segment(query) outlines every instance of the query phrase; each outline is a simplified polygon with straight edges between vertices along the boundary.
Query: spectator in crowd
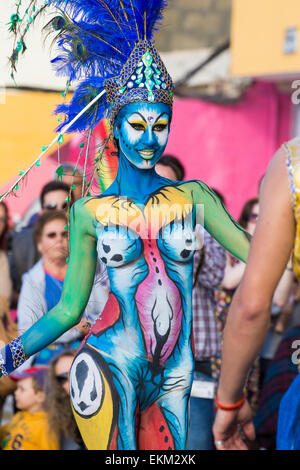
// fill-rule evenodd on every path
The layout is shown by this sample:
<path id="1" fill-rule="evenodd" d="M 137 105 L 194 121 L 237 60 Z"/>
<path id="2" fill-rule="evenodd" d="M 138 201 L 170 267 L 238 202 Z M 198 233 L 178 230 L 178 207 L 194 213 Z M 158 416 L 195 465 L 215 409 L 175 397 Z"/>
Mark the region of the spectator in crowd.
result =
<path id="1" fill-rule="evenodd" d="M 216 291 L 217 299 L 219 294 L 223 303 L 223 296 L 224 298 L 223 291 L 229 297 L 227 303 L 231 301 L 231 297 L 235 289 L 240 282 L 244 272 L 245 264 L 232 256 L 233 255 L 226 254 L 226 266 L 224 276 L 220 285 L 222 289 Z M 258 198 L 252 198 L 245 203 L 242 209 L 238 222 L 241 226 L 247 230 L 247 232 L 253 235 L 255 229 L 256 223 L 259 213 L 259 203 Z"/>
<path id="2" fill-rule="evenodd" d="M 223 278 L 225 269 L 226 257 L 224 248 L 205 231 L 204 236 L 204 244 L 202 250 L 195 252 L 194 261 L 193 314 L 193 329 L 195 364 L 194 378 L 190 401 L 190 417 L 187 446 L 188 450 L 212 450 L 212 428 L 214 416 L 214 405 L 215 381 L 213 374 L 212 365 L 221 354 L 221 342 L 215 315 L 215 308 L 214 289 L 219 285 Z"/>
<path id="3" fill-rule="evenodd" d="M 47 373 L 46 369 L 33 367 L 16 376 L 12 376 L 17 382 L 17 387 L 15 393 L 15 401 L 18 411 L 6 425 L 0 427 L 0 441 L 2 450 L 59 450 L 59 443 L 56 436 L 49 426 L 47 413 L 45 412 L 44 407 L 46 397 L 45 388 Z"/>
<path id="4" fill-rule="evenodd" d="M 0 347 L 6 344 L 17 335 L 17 329 L 10 312 L 10 308 L 12 292 L 12 282 L 10 276 L 9 264 L 6 250 L 7 246 L 6 239 L 9 228 L 9 218 L 8 209 L 5 203 L 1 201 L 0 206 Z M 4 377 L 0 383 L 0 420 L 2 417 L 3 406 L 7 396 L 13 392 L 15 388 L 15 384 L 10 377 Z"/>
<path id="5" fill-rule="evenodd" d="M 9 228 L 9 218 L 7 206 L 3 201 L 0 204 L 0 304 L 4 299 L 4 302 L 10 304 L 12 292 L 12 283 L 10 275 L 9 265 L 6 250 L 6 239 Z"/>
<path id="6" fill-rule="evenodd" d="M 279 406 L 282 398 L 295 378 L 299 373 L 299 350 L 295 349 L 299 347 L 300 329 L 300 323 L 286 330 L 266 371 L 261 388 L 257 411 L 254 418 L 254 422 L 257 441 L 260 447 L 269 450 L 275 450 Z"/>
<path id="7" fill-rule="evenodd" d="M 270 312 L 275 290 L 285 271 L 290 269 L 289 263 L 293 251 L 293 267 L 296 275 L 299 280 L 299 206 L 298 175 L 297 170 L 299 162 L 299 138 L 284 144 L 276 153 L 272 159 L 262 183 L 259 195 L 260 201 L 260 214 L 251 244 L 245 272 L 232 300 L 225 329 L 222 353 L 222 369 L 218 389 L 218 408 L 213 429 L 215 444 L 218 449 L 247 449 L 249 441 L 253 441 L 255 437 L 252 412 L 243 392 L 247 375 L 255 357 L 259 353 L 270 325 Z M 277 430 L 277 449 L 299 449 L 299 373 L 280 402 Z"/>
<path id="8" fill-rule="evenodd" d="M 51 210 L 66 210 L 71 207 L 74 201 L 73 193 L 70 189 L 70 186 L 65 183 L 58 181 L 53 181 L 46 184 L 43 188 L 40 195 L 41 209 L 40 214 L 46 211 Z M 70 201 L 69 198 L 69 193 L 70 195 Z"/>
<path id="9" fill-rule="evenodd" d="M 18 304 L 18 320 L 19 330 L 21 334 L 26 331 L 40 318 L 59 302 L 67 269 L 68 245 L 67 216 L 65 211 L 47 210 L 39 216 L 34 228 L 34 238 L 38 249 L 41 255 L 41 259 L 23 276 L 23 281 Z M 107 290 L 98 284 L 92 291 L 85 313 L 81 321 L 76 327 L 60 336 L 54 344 L 50 345 L 31 358 L 25 363 L 27 368 L 29 364 L 48 364 L 52 357 L 65 349 L 78 347 L 82 338 L 88 333 L 90 325 L 97 319 L 103 308 L 107 299 Z M 33 312 L 38 312 L 37 316 L 33 317 Z"/>
<path id="10" fill-rule="evenodd" d="M 162 156 L 162 157 L 156 165 L 155 168 L 157 173 L 161 176 L 171 180 L 180 181 L 184 180 L 185 174 L 185 170 L 182 164 L 178 158 L 172 155 L 166 154 Z"/>
<path id="11" fill-rule="evenodd" d="M 60 444 L 60 450 L 84 450 L 85 448 L 76 423 L 71 406 L 69 386 L 69 372 L 76 352 L 69 350 L 65 350 L 51 361 L 48 372 L 47 392 L 46 407 L 49 418 L 49 424 L 51 428 L 59 438 Z"/>
<path id="12" fill-rule="evenodd" d="M 220 335 L 221 341 L 223 340 L 223 334 L 232 297 L 242 278 L 245 268 L 245 264 L 230 254 L 226 253 L 226 265 L 223 279 L 215 292 L 216 307 L 215 311 L 217 324 Z M 259 201 L 256 197 L 247 201 L 243 207 L 238 222 L 247 232 L 253 235 L 259 213 Z M 248 377 L 247 388 L 248 398 L 254 412 L 257 407 L 259 392 L 259 379 L 260 375 L 259 362 L 258 357 Z M 219 356 L 213 364 L 213 374 L 216 380 L 219 380 L 221 364 L 221 359 Z"/>
<path id="13" fill-rule="evenodd" d="M 70 187 L 66 184 L 60 181 L 51 181 L 44 186 L 40 194 L 41 209 L 39 214 L 32 218 L 29 224 L 19 232 L 15 232 L 11 233 L 11 239 L 10 243 L 11 247 L 10 260 L 10 267 L 16 299 L 20 291 L 22 280 L 22 275 L 26 272 L 37 262 L 40 257 L 39 253 L 34 242 L 33 236 L 34 224 L 38 215 L 47 211 L 58 209 L 66 210 L 73 204 L 73 196 L 71 191 L 71 197 L 69 201 L 67 201 L 70 191 Z"/>

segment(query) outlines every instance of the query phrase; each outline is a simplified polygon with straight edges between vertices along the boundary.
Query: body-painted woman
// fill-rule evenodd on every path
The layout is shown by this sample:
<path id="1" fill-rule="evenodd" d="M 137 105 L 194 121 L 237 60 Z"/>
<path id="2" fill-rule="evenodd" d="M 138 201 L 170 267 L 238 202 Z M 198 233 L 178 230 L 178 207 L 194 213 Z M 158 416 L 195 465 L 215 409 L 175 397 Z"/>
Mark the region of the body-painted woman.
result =
<path id="1" fill-rule="evenodd" d="M 188 404 L 193 374 L 192 331 L 192 293 L 193 253 L 197 248 L 196 225 L 202 223 L 207 231 L 229 251 L 242 260 L 246 260 L 249 244 L 247 234 L 230 216 L 212 190 L 199 181 L 176 182 L 160 177 L 154 169 L 166 146 L 172 117 L 172 82 L 152 43 L 146 40 L 139 40 L 118 75 L 105 80 L 108 108 L 113 133 L 119 152 L 119 165 L 117 177 L 111 186 L 100 196 L 80 199 L 72 208 L 70 224 L 70 260 L 60 303 L 12 344 L 2 350 L 2 373 L 8 373 L 26 358 L 43 348 L 78 322 L 87 303 L 93 284 L 97 260 L 106 265 L 110 283 L 110 295 L 103 312 L 75 357 L 70 376 L 70 392 L 76 420 L 88 449 L 185 449 L 187 436 Z M 113 15 L 120 17 L 128 3 L 138 19 L 137 2 L 122 1 Z M 130 22 L 127 13 L 122 20 Z"/>

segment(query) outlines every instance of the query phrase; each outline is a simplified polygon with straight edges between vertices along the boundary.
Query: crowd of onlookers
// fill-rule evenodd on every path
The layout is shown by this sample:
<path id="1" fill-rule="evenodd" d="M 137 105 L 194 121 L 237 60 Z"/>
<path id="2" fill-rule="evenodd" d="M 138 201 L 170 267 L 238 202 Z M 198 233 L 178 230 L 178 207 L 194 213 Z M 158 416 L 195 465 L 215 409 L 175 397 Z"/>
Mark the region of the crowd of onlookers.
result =
<path id="1" fill-rule="evenodd" d="M 43 187 L 35 212 L 20 231 L 10 226 L 9 214 L 5 202 L 0 202 L 0 348 L 13 337 L 23 333 L 59 301 L 68 265 L 68 241 L 69 209 L 74 202 L 81 197 L 82 174 L 66 167 L 63 180 L 53 180 Z M 106 274 L 102 272 L 101 282 L 95 283 L 88 305 L 79 324 L 30 359 L 10 377 L 0 378 L 0 449 L 85 449 L 76 425 L 69 398 L 68 374 L 76 350 L 105 305 L 109 286 Z M 242 279 L 245 265 L 230 254 L 204 230 L 204 245 L 194 256 L 193 310 L 193 333 L 195 357 L 195 372 L 190 404 L 190 415 L 188 449 L 213 449 L 212 428 L 215 410 L 214 396 L 220 372 L 222 339 L 228 311 L 233 294 Z M 290 261 L 274 295 L 268 336 L 249 375 L 247 385 L 247 395 L 255 416 L 257 448 L 275 449 L 277 415 L 280 400 L 298 371 L 297 361 L 292 361 L 293 343 L 300 331 L 300 288 L 294 277 Z M 185 180 L 185 171 L 180 162 L 172 155 L 164 155 L 155 169 L 164 177 L 178 181 Z M 245 203 L 238 221 L 244 229 L 253 234 L 259 213 L 259 198 L 255 197 Z M 214 191 L 226 207 L 226 201 L 221 193 Z"/>

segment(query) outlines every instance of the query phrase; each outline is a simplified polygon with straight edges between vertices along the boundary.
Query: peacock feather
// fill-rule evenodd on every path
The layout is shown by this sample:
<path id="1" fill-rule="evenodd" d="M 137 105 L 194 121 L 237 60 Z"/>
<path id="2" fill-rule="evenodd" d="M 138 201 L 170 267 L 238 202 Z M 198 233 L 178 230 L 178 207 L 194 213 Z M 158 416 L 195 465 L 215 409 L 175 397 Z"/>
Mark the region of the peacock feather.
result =
<path id="1" fill-rule="evenodd" d="M 55 54 L 51 62 L 57 74 L 65 77 L 68 83 L 76 83 L 74 95 L 70 102 L 59 105 L 56 111 L 65 115 L 65 119 L 58 128 L 58 132 L 74 118 L 76 114 L 104 89 L 104 81 L 119 74 L 133 50 L 137 42 L 152 40 L 162 18 L 162 14 L 167 4 L 166 0 L 47 0 L 23 0 L 22 4 L 25 11 L 23 17 L 19 16 L 21 0 L 18 1 L 16 14 L 12 15 L 10 29 L 15 36 L 15 43 L 19 46 L 14 48 L 10 59 L 13 73 L 15 72 L 19 54 L 25 52 L 26 48 L 24 40 L 27 33 L 39 14 L 47 8 L 56 12 L 44 28 L 45 35 L 53 36 L 52 43 L 55 47 Z M 96 125 L 103 116 L 108 104 L 104 98 L 97 103 L 69 129 L 70 132 L 86 130 L 93 120 Z"/>
<path id="2" fill-rule="evenodd" d="M 43 29 L 45 38 L 51 36 L 54 56 L 51 62 L 57 74 L 66 78 L 67 88 L 73 86 L 74 92 L 70 101 L 57 106 L 56 113 L 60 115 L 56 138 L 47 146 L 42 148 L 42 153 L 18 179 L 13 187 L 0 197 L 0 202 L 11 192 L 54 144 L 63 140 L 62 136 L 65 132 L 88 131 L 88 143 L 92 133 L 110 108 L 110 121 L 119 108 L 128 102 L 142 99 L 151 101 L 155 98 L 160 101 L 172 103 L 172 82 L 152 42 L 155 31 L 158 29 L 167 0 L 17 0 L 15 12 L 11 16 L 8 29 L 13 36 L 13 48 L 10 60 L 12 78 L 14 78 L 20 54 L 24 54 L 27 48 L 25 41 L 28 32 L 42 13 L 51 15 Z M 94 171 L 98 174 L 102 191 L 110 183 L 116 169 L 116 164 L 111 165 L 108 156 L 109 131 L 104 139 L 103 148 L 95 159 L 99 163 Z M 132 82 L 135 71 L 142 76 L 145 82 L 141 84 L 139 76 Z M 149 74 L 156 76 L 155 83 L 149 79 Z M 87 143 L 86 159 L 90 148 Z M 152 86 L 160 89 L 152 92 Z M 140 85 L 145 85 L 145 89 L 141 89 Z M 150 53 L 150 60 L 146 60 Z"/>

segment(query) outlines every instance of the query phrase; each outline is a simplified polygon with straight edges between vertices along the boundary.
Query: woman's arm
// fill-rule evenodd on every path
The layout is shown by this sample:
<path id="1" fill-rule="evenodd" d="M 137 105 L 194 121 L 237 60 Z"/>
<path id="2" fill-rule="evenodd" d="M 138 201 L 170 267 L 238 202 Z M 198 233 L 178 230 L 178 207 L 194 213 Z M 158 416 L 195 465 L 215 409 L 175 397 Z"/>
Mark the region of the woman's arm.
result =
<path id="1" fill-rule="evenodd" d="M 286 268 L 279 282 L 278 286 L 277 286 L 274 294 L 273 301 L 278 307 L 284 307 L 288 301 L 289 298 L 294 285 L 294 275 L 292 265 L 292 260 L 290 259 Z"/>
<path id="2" fill-rule="evenodd" d="M 275 155 L 270 164 L 261 189 L 260 200 L 260 214 L 252 241 L 244 276 L 234 296 L 231 304 L 225 329 L 222 356 L 222 367 L 218 394 L 219 402 L 226 405 L 236 404 L 241 398 L 248 373 L 264 341 L 270 323 L 270 308 L 275 289 L 287 265 L 293 246 L 295 234 L 295 222 L 293 212 L 286 165 L 286 153 L 281 149 Z M 246 404 L 241 409 L 229 411 L 218 410 L 214 426 L 214 436 L 217 441 L 225 441 L 221 448 L 241 448 L 243 444 L 237 426 L 242 426 L 249 437 L 254 435 L 250 412 Z"/>
<path id="3" fill-rule="evenodd" d="M 60 301 L 57 305 L 41 318 L 21 336 L 20 341 L 23 346 L 26 357 L 29 357 L 42 349 L 54 341 L 65 332 L 74 326 L 78 323 L 85 308 L 89 298 L 93 284 L 96 266 L 96 236 L 94 224 L 94 217 L 88 210 L 83 199 L 73 205 L 70 216 L 70 256 L 68 268 Z M 11 354 L 13 349 L 7 345 L 4 351 L 0 350 L 0 364 L 3 373 L 7 363 L 8 367 L 7 373 L 11 373 L 12 361 Z M 19 341 L 16 348 L 19 350 L 21 346 Z"/>
<path id="4" fill-rule="evenodd" d="M 221 286 L 225 289 L 234 289 L 237 287 L 241 280 L 244 273 L 245 267 L 245 263 L 241 262 L 237 262 L 232 265 L 232 264 L 228 254 L 227 257 L 225 271 L 223 279 L 221 283 Z"/>
<path id="5" fill-rule="evenodd" d="M 249 250 L 251 237 L 233 218 L 213 190 L 208 187 L 205 183 L 198 181 L 190 181 L 180 187 L 191 193 L 193 200 L 193 204 L 196 205 L 197 217 L 204 220 L 198 220 L 198 223 L 203 224 L 205 228 L 212 236 L 216 240 L 228 251 L 241 260 L 246 262 Z"/>

